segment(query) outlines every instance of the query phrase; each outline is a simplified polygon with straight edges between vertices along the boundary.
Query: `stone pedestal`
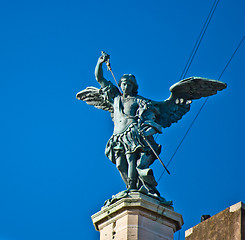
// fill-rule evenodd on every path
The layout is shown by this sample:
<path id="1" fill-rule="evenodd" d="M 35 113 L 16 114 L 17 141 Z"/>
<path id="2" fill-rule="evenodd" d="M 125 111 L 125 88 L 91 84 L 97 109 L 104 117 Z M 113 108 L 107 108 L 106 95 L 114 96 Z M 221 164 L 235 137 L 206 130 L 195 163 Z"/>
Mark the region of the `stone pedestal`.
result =
<path id="1" fill-rule="evenodd" d="M 101 211 L 98 212 L 91 217 L 96 230 L 100 231 L 100 240 L 152 240 L 150 239 L 159 240 L 173 240 L 174 232 L 180 230 L 183 224 L 182 215 L 174 212 L 172 207 L 161 205 L 159 201 L 146 195 L 136 192 L 130 192 L 128 196 L 121 199 L 107 207 L 102 207 Z"/>

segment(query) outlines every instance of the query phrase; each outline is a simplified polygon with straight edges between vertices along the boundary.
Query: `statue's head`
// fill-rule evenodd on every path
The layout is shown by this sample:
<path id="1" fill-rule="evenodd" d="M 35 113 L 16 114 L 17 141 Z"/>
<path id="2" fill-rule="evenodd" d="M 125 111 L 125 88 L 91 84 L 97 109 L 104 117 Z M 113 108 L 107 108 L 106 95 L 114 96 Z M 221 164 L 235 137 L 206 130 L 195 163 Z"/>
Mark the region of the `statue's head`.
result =
<path id="1" fill-rule="evenodd" d="M 119 83 L 120 88 L 122 86 L 120 85 L 124 82 L 128 82 L 133 86 L 132 91 L 133 95 L 137 95 L 138 93 L 138 86 L 135 76 L 131 74 L 125 74 L 120 78 Z"/>

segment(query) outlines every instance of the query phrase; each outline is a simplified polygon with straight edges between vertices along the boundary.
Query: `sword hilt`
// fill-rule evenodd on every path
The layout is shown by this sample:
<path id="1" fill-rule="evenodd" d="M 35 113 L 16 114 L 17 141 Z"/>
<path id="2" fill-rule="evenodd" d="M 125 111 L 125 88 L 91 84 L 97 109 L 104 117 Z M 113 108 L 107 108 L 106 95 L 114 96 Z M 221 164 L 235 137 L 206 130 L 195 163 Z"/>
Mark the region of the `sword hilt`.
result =
<path id="1" fill-rule="evenodd" d="M 110 71 L 112 70 L 110 64 L 110 55 L 103 51 L 101 51 L 101 53 L 105 60 L 107 68 L 107 71 L 111 70 Z"/>

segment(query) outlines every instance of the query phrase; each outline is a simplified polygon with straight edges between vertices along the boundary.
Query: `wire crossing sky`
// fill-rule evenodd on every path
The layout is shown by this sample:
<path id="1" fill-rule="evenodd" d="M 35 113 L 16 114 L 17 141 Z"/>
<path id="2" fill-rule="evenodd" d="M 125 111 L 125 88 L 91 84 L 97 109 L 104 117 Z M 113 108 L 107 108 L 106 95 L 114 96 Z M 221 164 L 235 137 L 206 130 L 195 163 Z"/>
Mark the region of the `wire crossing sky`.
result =
<path id="1" fill-rule="evenodd" d="M 188 134 L 196 120 L 201 112 L 203 108 L 207 102 L 209 97 L 207 97 L 201 107 L 193 120 L 190 125 L 185 134 L 181 140 L 179 144 L 171 157 L 168 163 L 167 162 L 167 167 L 168 167 L 176 154 L 184 140 Z M 235 54 L 241 45 L 245 37 L 244 35 L 243 37 L 239 43 L 237 47 L 230 58 L 223 70 L 218 79 L 219 80 L 220 80 L 223 74 L 229 65 L 231 61 L 235 55 Z M 164 169 L 157 182 L 159 183 L 159 182 L 165 171 L 165 169 Z"/>
<path id="2" fill-rule="evenodd" d="M 213 16 L 217 6 L 219 2 L 219 0 L 215 0 L 210 11 L 204 24 L 196 42 L 189 57 L 184 69 L 181 75 L 180 80 L 184 79 L 185 78 L 188 71 L 195 56 L 201 43 L 204 36 L 208 27 Z"/>
<path id="3" fill-rule="evenodd" d="M 181 80 L 185 78 L 187 73 L 196 54 L 203 38 L 205 34 L 209 24 L 212 18 L 217 6 L 219 2 L 219 0 L 215 0 L 209 13 L 203 26 L 195 44 L 193 48 L 186 64 L 179 80 Z M 167 168 L 168 167 L 184 140 L 201 111 L 205 104 L 207 100 L 205 100 L 205 101 L 198 112 L 196 116 L 190 125 L 190 126 L 187 130 L 173 154 L 167 164 Z M 157 182 L 159 182 L 165 171 L 165 169 L 164 169 Z"/>

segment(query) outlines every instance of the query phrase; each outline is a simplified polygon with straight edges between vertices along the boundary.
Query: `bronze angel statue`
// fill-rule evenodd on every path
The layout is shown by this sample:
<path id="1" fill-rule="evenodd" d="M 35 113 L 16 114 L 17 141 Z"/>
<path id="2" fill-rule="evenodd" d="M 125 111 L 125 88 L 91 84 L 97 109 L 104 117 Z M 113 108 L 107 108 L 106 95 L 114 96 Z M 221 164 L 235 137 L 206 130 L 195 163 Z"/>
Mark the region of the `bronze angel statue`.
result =
<path id="1" fill-rule="evenodd" d="M 117 86 L 104 78 L 102 67 L 103 63 L 109 64 L 109 57 L 106 53 L 102 52 L 102 56 L 99 57 L 95 70 L 95 77 L 101 87 L 100 89 L 93 87 L 88 87 L 84 90 L 77 93 L 77 99 L 85 101 L 90 105 L 110 112 L 114 125 L 114 131 L 106 146 L 105 153 L 108 158 L 115 164 L 123 180 L 127 187 L 127 191 L 136 190 L 154 197 L 161 198 L 159 192 L 156 188 L 157 184 L 150 166 L 157 158 L 161 151 L 161 145 L 157 144 L 153 137 L 157 133 L 162 133 L 162 128 L 170 127 L 172 123 L 176 123 L 189 111 L 192 100 L 213 95 L 226 88 L 226 84 L 222 82 L 198 77 L 190 77 L 179 82 L 170 87 L 171 94 L 169 98 L 163 101 L 159 102 L 144 98 L 138 94 L 138 85 L 135 76 L 131 74 L 125 74 L 121 77 Z"/>

